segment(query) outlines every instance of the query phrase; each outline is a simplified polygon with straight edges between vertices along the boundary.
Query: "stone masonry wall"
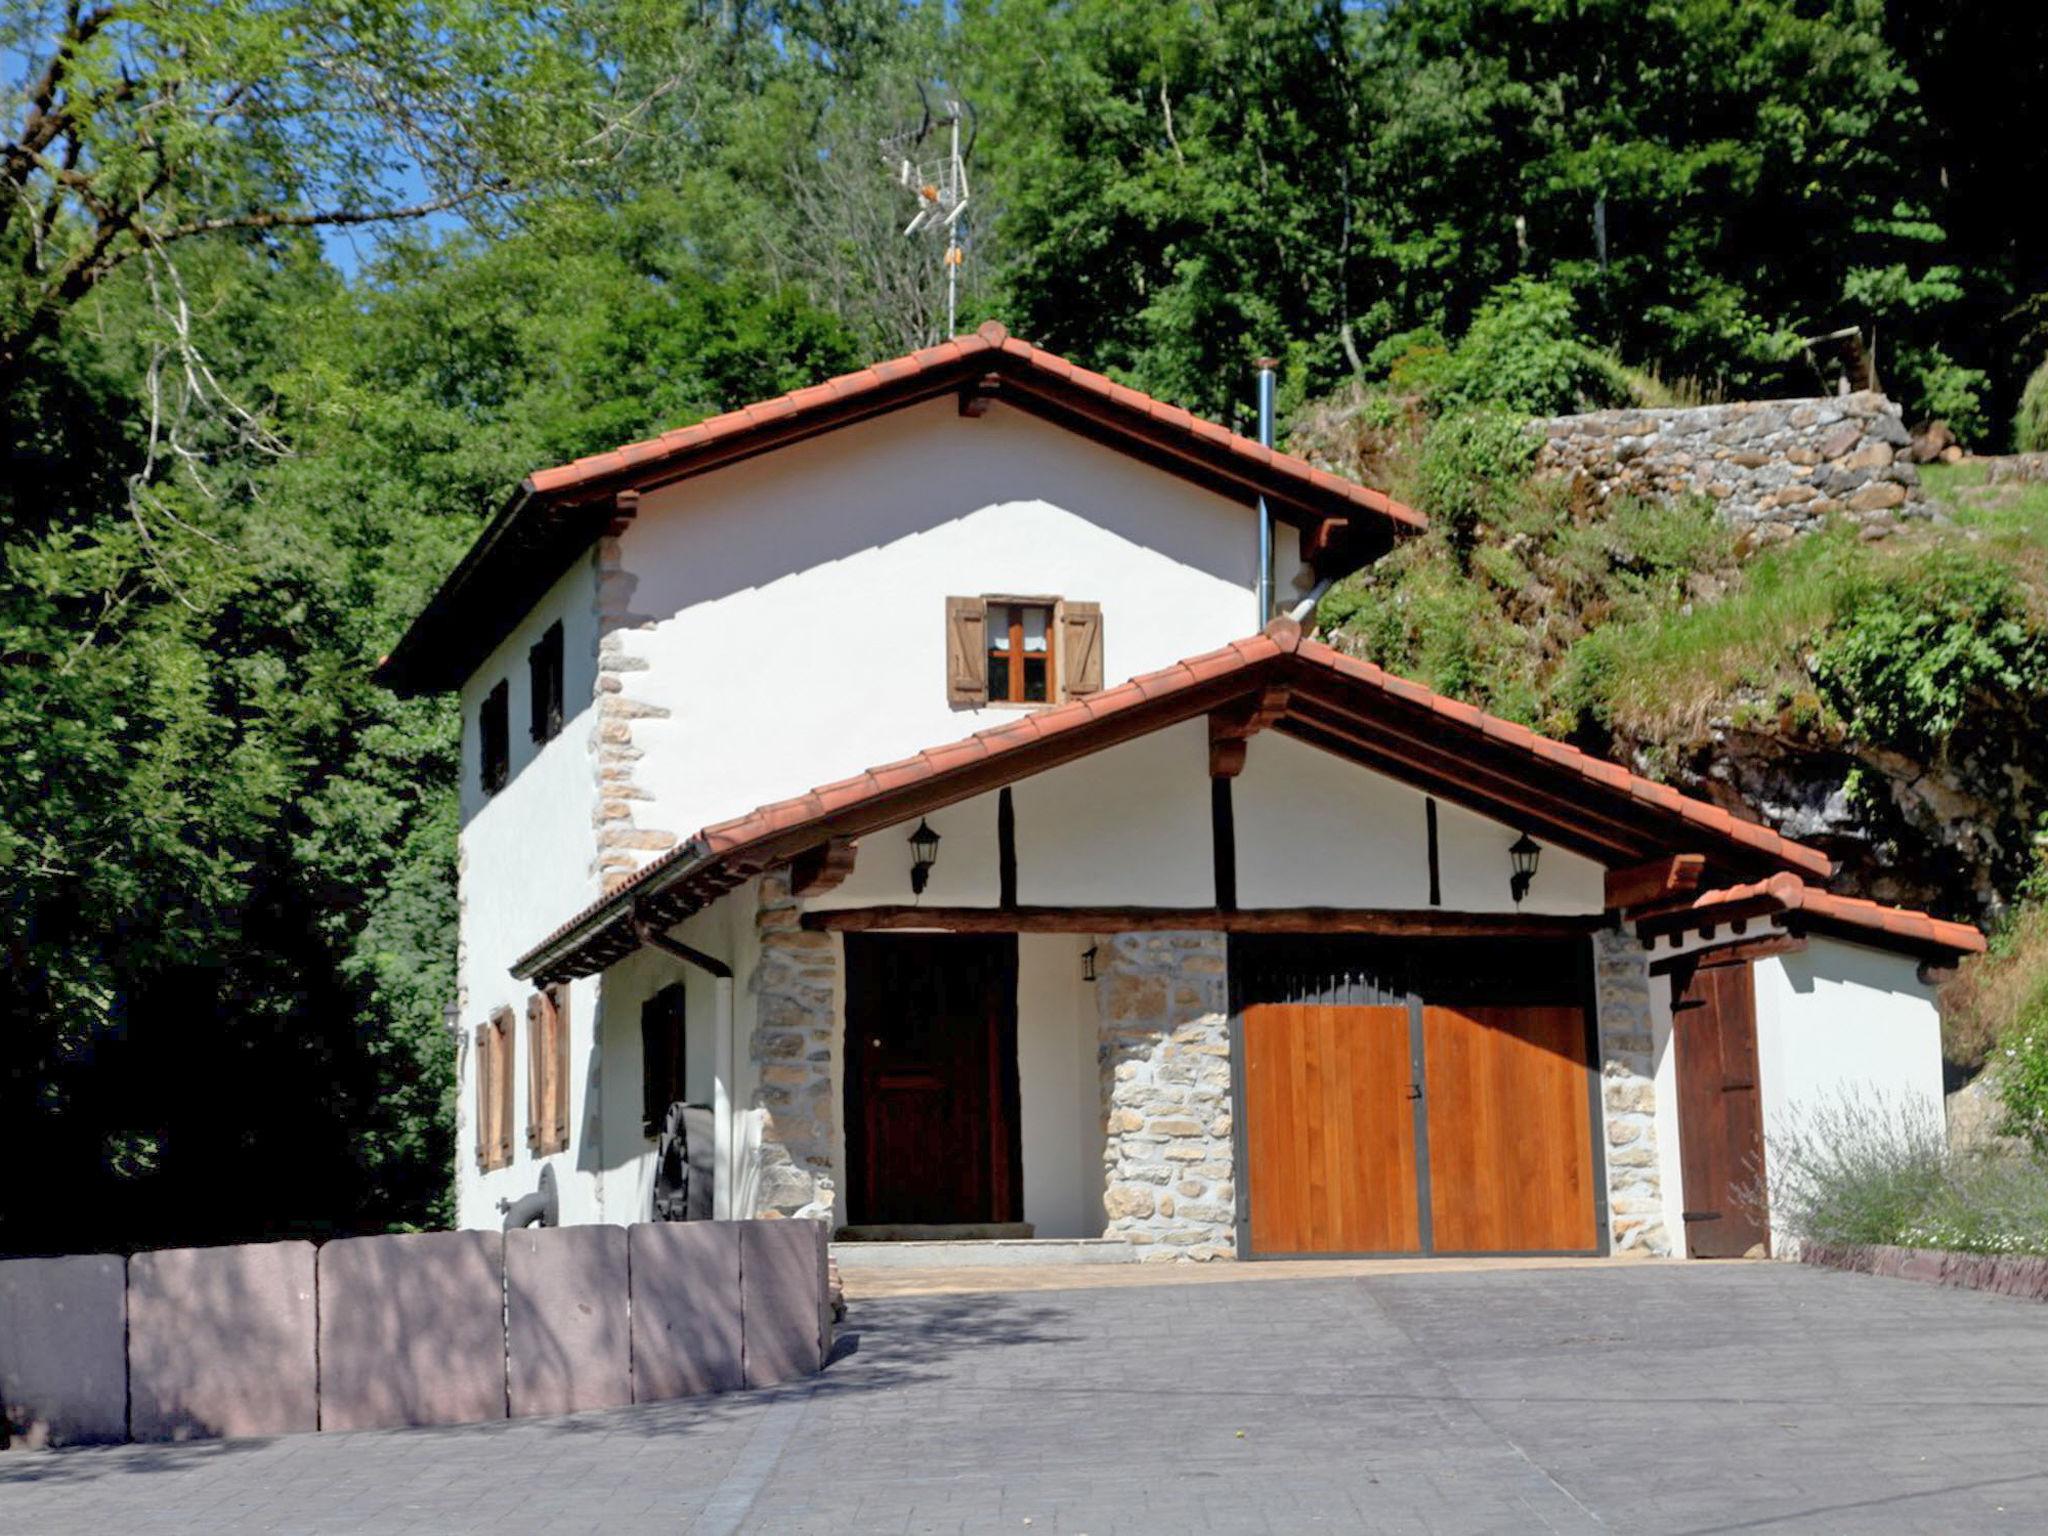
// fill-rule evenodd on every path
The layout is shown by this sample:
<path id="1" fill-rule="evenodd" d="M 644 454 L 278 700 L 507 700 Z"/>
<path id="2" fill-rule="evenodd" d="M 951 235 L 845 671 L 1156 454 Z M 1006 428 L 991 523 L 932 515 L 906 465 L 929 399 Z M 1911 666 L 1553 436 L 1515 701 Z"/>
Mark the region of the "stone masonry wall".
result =
<path id="1" fill-rule="evenodd" d="M 1842 513 L 1877 533 L 1891 530 L 1898 518 L 1929 515 L 1916 467 L 1900 456 L 1910 440 L 1897 406 L 1874 392 L 1839 397 L 1754 402 L 1687 408 L 1638 408 L 1553 418 L 1531 424 L 1545 437 L 1537 458 L 1538 471 L 1576 478 L 1596 500 L 1616 495 L 1668 496 L 1698 492 L 1717 502 L 1723 520 L 1762 543 L 1784 539 L 1817 527 L 1829 514 Z"/>
<path id="2" fill-rule="evenodd" d="M 1204 1260 L 1235 1257 L 1235 1187 L 1224 935 L 1198 932 L 1120 933 L 1110 942 L 1097 984 L 1100 1035 L 1098 1053 L 1105 1118 L 1105 1235 L 1131 1241 L 1145 1260 Z"/>
<path id="3" fill-rule="evenodd" d="M 833 1176 L 834 1104 L 832 1070 L 837 954 L 832 935 L 800 928 L 801 902 L 791 894 L 785 870 L 761 876 L 756 920 L 760 952 L 749 985 L 756 996 L 755 1022 L 749 1049 L 756 1080 L 752 1104 L 763 1111 L 755 1211 L 744 1214 L 833 1219 L 835 1191 Z"/>
<path id="4" fill-rule="evenodd" d="M 1646 956 L 1637 939 L 1620 930 L 1604 930 L 1595 935 L 1595 965 L 1606 1165 L 1613 1252 L 1637 1250 L 1662 1256 L 1672 1253 L 1671 1237 L 1664 1224 L 1657 1130 L 1650 986 Z"/>
<path id="5" fill-rule="evenodd" d="M 597 651 L 596 704 L 591 741 L 592 764 L 597 780 L 597 802 L 593 811 L 596 835 L 595 870 L 607 892 L 616 890 L 635 874 L 647 857 L 671 849 L 678 840 L 673 832 L 639 825 L 635 806 L 652 798 L 636 781 L 637 766 L 644 753 L 632 738 L 636 720 L 667 717 L 667 709 L 633 699 L 627 691 L 630 676 L 648 669 L 649 662 L 628 650 L 626 631 L 653 626 L 653 619 L 632 606 L 637 580 L 624 566 L 618 536 L 608 535 L 598 540 L 594 550 Z"/>

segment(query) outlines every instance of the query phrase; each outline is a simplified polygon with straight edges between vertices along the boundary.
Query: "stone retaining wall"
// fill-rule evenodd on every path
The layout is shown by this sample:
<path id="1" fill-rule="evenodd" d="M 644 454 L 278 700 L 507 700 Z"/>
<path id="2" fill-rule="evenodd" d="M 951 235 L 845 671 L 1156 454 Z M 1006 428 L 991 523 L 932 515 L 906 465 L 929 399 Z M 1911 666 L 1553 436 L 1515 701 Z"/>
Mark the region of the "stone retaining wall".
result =
<path id="1" fill-rule="evenodd" d="M 1911 440 L 1896 406 L 1877 393 L 1865 392 L 1841 397 L 1753 402 L 1686 408 L 1637 408 L 1544 419 L 1531 424 L 1545 438 L 1536 459 L 1539 472 L 1575 478 L 1591 497 L 1704 495 L 1717 503 L 1723 520 L 1765 542 L 1810 530 L 1836 512 L 1881 530 L 1897 518 L 1929 514 L 1916 467 L 1900 456 Z"/>
<path id="2" fill-rule="evenodd" d="M 1110 941 L 1097 984 L 1100 1033 L 1098 1055 L 1105 1120 L 1105 1235 L 1132 1242 L 1142 1260 L 1205 1260 L 1235 1257 L 1235 1184 L 1224 935 L 1210 932 L 1119 933 Z"/>
<path id="3" fill-rule="evenodd" d="M 1800 1246 L 1798 1260 L 1809 1265 L 1960 1288 L 1978 1289 L 2035 1301 L 2048 1300 L 2048 1257 L 2023 1255 L 1993 1255 L 1880 1246 L 1807 1244 Z"/>
<path id="4" fill-rule="evenodd" d="M 317 1250 L 305 1242 L 0 1261 L 0 1448 L 224 1437 L 452 1423 L 574 1411 L 779 1383 L 821 1371 L 831 1343 L 826 1227 L 821 1223 L 768 1220 L 427 1233 L 336 1240 Z"/>
<path id="5" fill-rule="evenodd" d="M 756 1173 L 755 1214 L 834 1220 L 833 1148 L 836 1100 L 833 1091 L 834 1013 L 838 968 L 834 936 L 800 928 L 801 902 L 791 894 L 786 869 L 760 879 L 756 924 L 761 948 L 749 982 L 757 1001 L 749 1052 L 755 1079 L 753 1105 L 764 1112 Z"/>

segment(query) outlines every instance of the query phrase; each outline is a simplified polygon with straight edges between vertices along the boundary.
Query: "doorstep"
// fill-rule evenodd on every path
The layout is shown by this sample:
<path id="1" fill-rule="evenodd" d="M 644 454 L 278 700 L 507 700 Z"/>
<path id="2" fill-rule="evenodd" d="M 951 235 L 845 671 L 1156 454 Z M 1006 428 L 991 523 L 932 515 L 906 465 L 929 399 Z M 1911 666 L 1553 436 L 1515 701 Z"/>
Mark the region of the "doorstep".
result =
<path id="1" fill-rule="evenodd" d="M 1019 1238 L 1015 1239 L 955 1240 L 833 1241 L 830 1254 L 846 1272 L 886 1269 L 945 1269 L 979 1267 L 1033 1267 L 1042 1265 L 1123 1264 L 1136 1261 L 1136 1248 L 1120 1238 Z"/>

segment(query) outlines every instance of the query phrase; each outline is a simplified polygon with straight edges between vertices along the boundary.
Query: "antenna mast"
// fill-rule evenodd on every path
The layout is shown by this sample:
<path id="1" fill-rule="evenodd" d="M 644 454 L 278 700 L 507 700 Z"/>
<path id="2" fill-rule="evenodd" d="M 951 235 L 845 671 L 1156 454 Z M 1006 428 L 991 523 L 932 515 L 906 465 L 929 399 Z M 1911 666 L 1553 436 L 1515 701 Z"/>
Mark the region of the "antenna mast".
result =
<path id="1" fill-rule="evenodd" d="M 965 213 L 970 196 L 966 166 L 978 134 L 978 117 L 970 102 L 941 91 L 936 117 L 932 95 L 919 83 L 921 119 L 917 128 L 885 137 L 881 146 L 896 181 L 916 197 L 917 208 L 902 232 L 908 238 L 936 230 L 946 237 L 943 263 L 946 281 L 946 336 L 956 332 L 959 277 L 964 258 Z"/>

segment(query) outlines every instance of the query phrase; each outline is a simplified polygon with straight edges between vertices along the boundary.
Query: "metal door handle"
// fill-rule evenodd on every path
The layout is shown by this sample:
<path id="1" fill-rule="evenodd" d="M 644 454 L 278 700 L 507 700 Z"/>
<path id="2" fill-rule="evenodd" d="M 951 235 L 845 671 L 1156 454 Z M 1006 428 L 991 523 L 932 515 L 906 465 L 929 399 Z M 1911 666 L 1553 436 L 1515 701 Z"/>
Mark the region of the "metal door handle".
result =
<path id="1" fill-rule="evenodd" d="M 1420 1084 L 1411 1082 L 1406 1093 L 1406 1098 L 1412 1101 L 1422 1098 L 1423 1092 Z"/>

